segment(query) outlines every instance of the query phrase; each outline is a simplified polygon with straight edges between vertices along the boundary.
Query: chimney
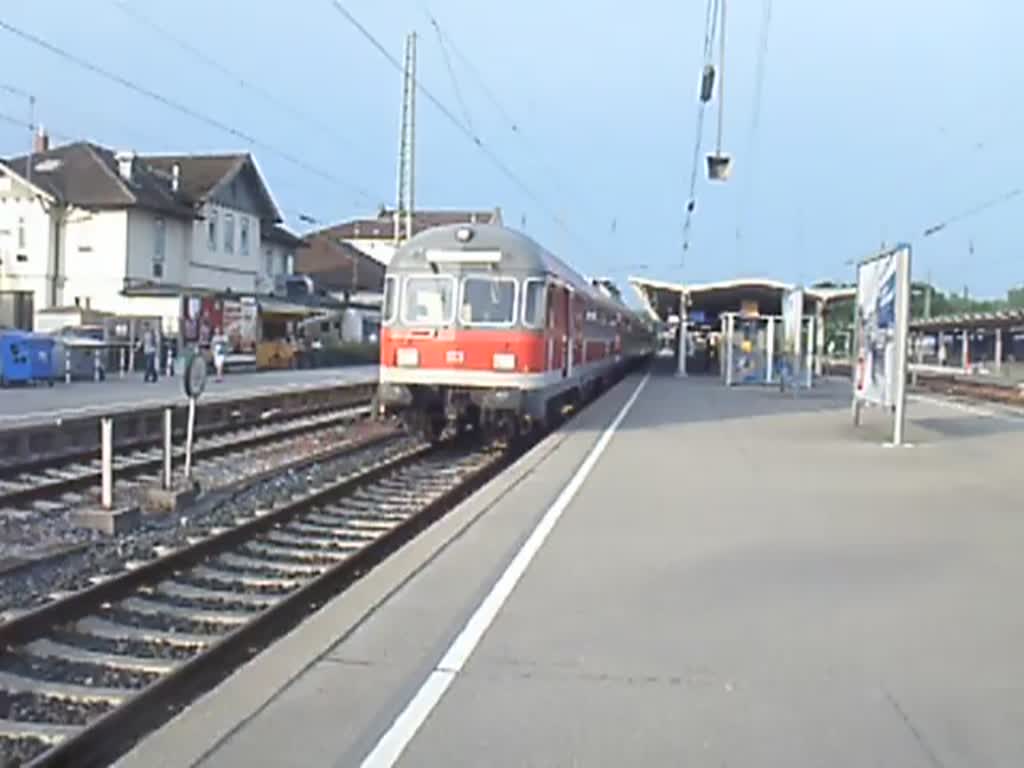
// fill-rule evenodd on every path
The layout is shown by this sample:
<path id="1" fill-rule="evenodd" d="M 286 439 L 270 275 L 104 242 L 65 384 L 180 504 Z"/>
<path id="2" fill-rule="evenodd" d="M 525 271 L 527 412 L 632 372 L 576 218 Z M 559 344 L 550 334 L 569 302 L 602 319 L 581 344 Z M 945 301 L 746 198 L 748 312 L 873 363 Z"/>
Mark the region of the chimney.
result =
<path id="1" fill-rule="evenodd" d="M 37 132 L 34 137 L 33 146 L 33 152 L 39 154 L 47 152 L 50 146 L 49 141 L 49 137 L 42 125 L 39 125 Z"/>
<path id="2" fill-rule="evenodd" d="M 177 162 L 172 165 L 172 189 L 176 194 L 179 190 L 180 184 L 180 166 Z"/>
<path id="3" fill-rule="evenodd" d="M 116 153 L 115 158 L 117 162 L 119 174 L 124 181 L 129 182 L 133 181 L 133 169 L 135 157 L 135 153 L 130 151 L 123 151 Z"/>

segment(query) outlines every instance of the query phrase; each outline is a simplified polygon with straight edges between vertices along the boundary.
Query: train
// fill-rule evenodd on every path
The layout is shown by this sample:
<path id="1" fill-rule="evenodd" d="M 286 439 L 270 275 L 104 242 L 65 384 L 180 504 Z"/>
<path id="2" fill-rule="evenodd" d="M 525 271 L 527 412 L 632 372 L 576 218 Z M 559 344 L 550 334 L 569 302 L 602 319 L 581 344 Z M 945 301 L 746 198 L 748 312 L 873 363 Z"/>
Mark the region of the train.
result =
<path id="1" fill-rule="evenodd" d="M 386 269 L 381 318 L 378 406 L 380 415 L 400 417 L 410 431 L 434 441 L 447 430 L 472 431 L 514 438 L 553 424 L 568 407 L 594 396 L 628 369 L 642 365 L 657 351 L 657 330 L 649 318 L 632 309 L 602 283 L 586 279 L 526 235 L 500 224 L 470 224 L 441 225 L 414 235 L 398 249 Z"/>

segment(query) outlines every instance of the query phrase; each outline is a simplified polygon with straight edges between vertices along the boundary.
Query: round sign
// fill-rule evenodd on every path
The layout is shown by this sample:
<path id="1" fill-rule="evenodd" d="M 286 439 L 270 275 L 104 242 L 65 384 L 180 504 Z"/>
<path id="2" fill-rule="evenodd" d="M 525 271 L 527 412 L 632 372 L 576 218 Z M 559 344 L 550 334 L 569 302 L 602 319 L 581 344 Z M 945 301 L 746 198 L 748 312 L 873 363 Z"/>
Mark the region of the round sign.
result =
<path id="1" fill-rule="evenodd" d="M 188 361 L 185 368 L 183 380 L 186 395 L 191 398 L 198 398 L 204 391 L 207 381 L 208 374 L 206 360 L 199 354 L 195 354 Z"/>

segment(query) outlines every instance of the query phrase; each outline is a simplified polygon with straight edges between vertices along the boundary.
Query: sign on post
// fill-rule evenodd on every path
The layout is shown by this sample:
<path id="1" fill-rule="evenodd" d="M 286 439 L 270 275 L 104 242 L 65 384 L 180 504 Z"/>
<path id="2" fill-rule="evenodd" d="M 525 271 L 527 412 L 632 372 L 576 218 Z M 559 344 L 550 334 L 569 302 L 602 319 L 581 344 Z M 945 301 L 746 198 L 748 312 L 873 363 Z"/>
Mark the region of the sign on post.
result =
<path id="1" fill-rule="evenodd" d="M 185 391 L 188 398 L 188 414 L 186 430 L 185 466 L 184 475 L 187 482 L 191 480 L 192 460 L 197 400 L 204 390 L 207 382 L 208 374 L 206 361 L 200 354 L 196 353 L 191 356 L 186 363 L 183 380 Z"/>
<path id="2" fill-rule="evenodd" d="M 853 400 L 854 425 L 859 425 L 861 409 L 865 404 L 893 410 L 894 419 L 892 444 L 901 446 L 904 434 L 910 301 L 911 250 L 909 245 L 902 245 L 866 260 L 858 264 L 855 329 L 855 353 Z"/>

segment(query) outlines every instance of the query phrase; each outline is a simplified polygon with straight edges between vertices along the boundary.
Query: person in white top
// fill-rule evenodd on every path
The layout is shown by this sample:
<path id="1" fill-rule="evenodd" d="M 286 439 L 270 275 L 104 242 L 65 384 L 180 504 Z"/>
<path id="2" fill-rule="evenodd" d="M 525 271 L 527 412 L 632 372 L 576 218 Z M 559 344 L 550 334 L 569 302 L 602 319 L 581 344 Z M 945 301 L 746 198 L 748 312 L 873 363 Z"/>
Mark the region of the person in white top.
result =
<path id="1" fill-rule="evenodd" d="M 217 380 L 221 381 L 223 376 L 223 372 L 227 351 L 228 341 L 218 326 L 211 341 L 211 345 Z"/>

